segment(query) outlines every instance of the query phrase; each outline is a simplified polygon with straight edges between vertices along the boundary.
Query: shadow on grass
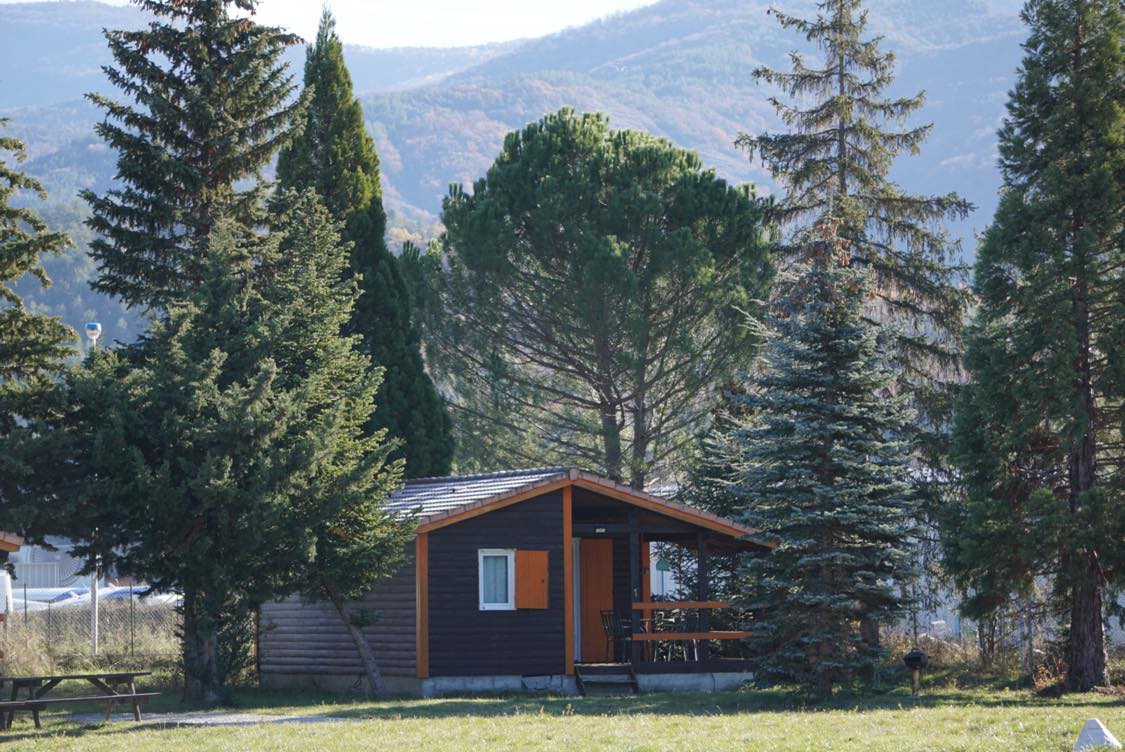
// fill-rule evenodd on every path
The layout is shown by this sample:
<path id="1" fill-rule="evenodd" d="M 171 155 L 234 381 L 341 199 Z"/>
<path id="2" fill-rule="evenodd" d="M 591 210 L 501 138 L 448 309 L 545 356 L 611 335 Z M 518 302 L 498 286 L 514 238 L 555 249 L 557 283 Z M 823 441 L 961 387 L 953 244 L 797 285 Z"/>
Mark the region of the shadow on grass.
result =
<path id="1" fill-rule="evenodd" d="M 638 714 L 674 716 L 706 716 L 788 712 L 811 713 L 836 711 L 867 712 L 916 708 L 925 709 L 945 707 L 1059 707 L 1100 707 L 1125 703 L 1109 701 L 1104 697 L 1071 695 L 1060 699 L 1038 698 L 1026 693 L 1012 693 L 1010 697 L 999 693 L 974 693 L 956 689 L 934 690 L 914 699 L 908 692 L 895 691 L 880 695 L 841 694 L 828 701 L 814 702 L 793 692 L 748 689 L 718 693 L 657 693 L 635 696 L 607 697 L 538 697 L 460 698 L 397 702 L 390 700 L 363 706 L 337 709 L 326 708 L 322 711 L 331 717 L 365 719 L 429 719 L 523 715 L 578 716 L 608 716 Z"/>
<path id="2" fill-rule="evenodd" d="M 540 715 L 555 717 L 578 716 L 606 717 L 645 714 L 668 716 L 726 716 L 772 713 L 872 712 L 905 709 L 930 709 L 948 707 L 1080 707 L 1101 708 L 1125 705 L 1125 699 L 1093 695 L 1069 695 L 1055 699 L 1039 698 L 1028 692 L 966 690 L 950 686 L 931 688 L 916 699 L 900 687 L 881 694 L 840 692 L 831 700 L 815 701 L 792 691 L 750 689 L 713 693 L 659 693 L 613 697 L 573 697 L 535 696 L 467 697 L 423 700 L 407 698 L 365 702 L 348 696 L 251 690 L 236 692 L 234 705 L 224 708 L 200 708 L 178 702 L 178 697 L 163 697 L 148 708 L 147 717 L 140 725 L 124 718 L 114 719 L 109 726 L 79 724 L 63 715 L 44 716 L 44 730 L 38 732 L 25 728 L 9 733 L 0 732 L 0 743 L 28 739 L 79 737 L 96 730 L 102 735 L 129 733 L 139 729 L 192 728 L 200 724 L 163 724 L 160 713 L 232 712 L 248 714 L 278 712 L 276 723 L 316 720 L 428 720 Z"/>

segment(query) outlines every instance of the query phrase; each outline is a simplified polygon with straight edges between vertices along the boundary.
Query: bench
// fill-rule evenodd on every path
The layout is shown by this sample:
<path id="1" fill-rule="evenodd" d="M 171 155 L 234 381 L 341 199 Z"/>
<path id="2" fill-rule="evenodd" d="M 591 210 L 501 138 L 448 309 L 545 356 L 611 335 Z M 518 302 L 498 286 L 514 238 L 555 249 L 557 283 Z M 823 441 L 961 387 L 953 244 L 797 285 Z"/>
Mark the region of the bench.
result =
<path id="1" fill-rule="evenodd" d="M 53 705 L 86 702 L 104 704 L 103 720 L 108 722 L 113 704 L 132 704 L 134 711 L 134 720 L 140 721 L 140 706 L 150 698 L 160 696 L 158 692 L 141 693 L 43 698 L 9 701 L 0 701 L 0 713 L 3 717 L 5 729 L 11 729 L 16 711 L 30 711 L 33 716 L 35 728 L 41 729 L 39 713 Z"/>
<path id="2" fill-rule="evenodd" d="M 16 712 L 31 711 L 36 729 L 41 728 L 39 712 L 53 705 L 81 702 L 99 703 L 105 706 L 103 718 L 108 721 L 113 705 L 128 704 L 132 706 L 135 721 L 141 721 L 140 706 L 152 697 L 159 696 L 157 692 L 140 693 L 136 691 L 135 681 L 137 677 L 148 676 L 151 672 L 138 672 L 128 671 L 46 676 L 0 677 L 0 688 L 6 683 L 11 683 L 11 698 L 0 702 L 0 728 L 11 729 Z M 74 680 L 85 681 L 101 694 L 95 694 L 65 697 L 44 697 L 62 682 Z M 27 697 L 20 699 L 18 695 L 21 689 L 26 691 Z M 123 686 L 119 692 L 114 685 Z"/>

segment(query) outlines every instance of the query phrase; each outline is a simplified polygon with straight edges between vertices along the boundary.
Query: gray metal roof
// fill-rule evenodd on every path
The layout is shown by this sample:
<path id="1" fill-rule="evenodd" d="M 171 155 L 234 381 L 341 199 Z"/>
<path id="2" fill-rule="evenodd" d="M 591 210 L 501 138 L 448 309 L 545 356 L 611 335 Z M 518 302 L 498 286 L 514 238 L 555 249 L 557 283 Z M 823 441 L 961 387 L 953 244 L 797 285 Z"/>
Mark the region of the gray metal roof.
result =
<path id="1" fill-rule="evenodd" d="M 416 479 L 408 481 L 402 489 L 393 493 L 387 507 L 392 511 L 420 518 L 428 517 L 446 512 L 543 482 L 567 477 L 570 468 L 535 468 L 485 474 Z"/>

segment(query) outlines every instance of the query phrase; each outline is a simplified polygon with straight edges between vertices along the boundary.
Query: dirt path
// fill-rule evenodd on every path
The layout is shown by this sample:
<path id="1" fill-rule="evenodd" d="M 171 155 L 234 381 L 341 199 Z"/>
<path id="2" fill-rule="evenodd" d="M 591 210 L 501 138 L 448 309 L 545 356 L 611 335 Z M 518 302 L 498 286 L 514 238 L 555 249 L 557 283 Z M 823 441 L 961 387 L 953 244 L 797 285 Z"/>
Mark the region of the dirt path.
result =
<path id="1" fill-rule="evenodd" d="M 115 724 L 126 724 L 136 727 L 200 726 L 249 726 L 263 724 L 286 723 L 310 723 L 355 721 L 361 719 L 336 717 L 323 714 L 289 715 L 274 715 L 250 712 L 226 711 L 210 712 L 156 713 L 143 714 L 140 724 L 133 722 L 130 715 L 114 713 L 110 721 Z M 102 714 L 72 714 L 67 719 L 74 722 L 86 725 L 98 725 L 102 723 Z"/>

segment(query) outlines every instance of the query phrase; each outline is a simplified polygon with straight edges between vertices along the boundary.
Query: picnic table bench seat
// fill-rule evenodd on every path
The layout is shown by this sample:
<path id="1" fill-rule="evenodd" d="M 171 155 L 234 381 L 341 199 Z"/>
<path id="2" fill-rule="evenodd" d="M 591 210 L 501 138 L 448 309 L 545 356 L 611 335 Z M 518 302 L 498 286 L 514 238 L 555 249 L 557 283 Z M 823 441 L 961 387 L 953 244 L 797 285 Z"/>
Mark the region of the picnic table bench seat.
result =
<path id="1" fill-rule="evenodd" d="M 39 713 L 50 706 L 71 703 L 91 702 L 105 705 L 103 719 L 108 721 L 113 705 L 132 704 L 134 720 L 140 721 L 140 706 L 152 697 L 160 696 L 158 692 L 136 692 L 135 679 L 140 676 L 148 676 L 150 672 L 133 672 L 107 672 L 42 676 L 0 677 L 0 688 L 7 681 L 12 687 L 10 700 L 0 700 L 0 728 L 11 729 L 16 711 L 31 711 L 36 729 L 41 728 Z M 84 680 L 101 693 L 97 694 L 48 698 L 44 696 L 62 682 L 69 680 Z M 20 689 L 26 689 L 28 697 L 21 699 L 17 696 Z M 127 686 L 127 691 L 116 691 L 114 684 Z"/>
<path id="2" fill-rule="evenodd" d="M 134 705 L 135 712 L 135 720 L 139 720 L 137 706 L 146 702 L 150 698 L 159 696 L 160 692 L 150 692 L 114 695 L 97 695 L 58 697 L 9 701 L 0 701 L 0 713 L 6 713 L 4 720 L 4 728 L 10 728 L 15 711 L 32 711 L 35 728 L 41 728 L 39 712 L 52 705 L 69 703 L 94 702 L 106 705 L 103 714 L 103 719 L 108 721 L 112 705 L 128 703 Z"/>

